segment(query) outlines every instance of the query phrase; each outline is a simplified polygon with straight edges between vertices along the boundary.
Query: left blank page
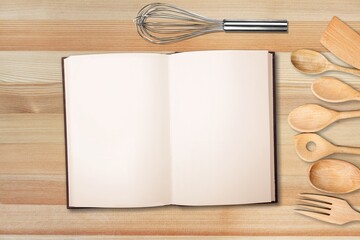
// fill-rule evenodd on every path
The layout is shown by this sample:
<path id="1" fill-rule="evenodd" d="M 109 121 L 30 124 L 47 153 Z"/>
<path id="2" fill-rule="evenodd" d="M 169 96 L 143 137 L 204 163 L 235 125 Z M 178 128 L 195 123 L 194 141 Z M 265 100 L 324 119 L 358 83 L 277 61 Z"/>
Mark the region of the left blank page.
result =
<path id="1" fill-rule="evenodd" d="M 167 70 L 167 56 L 159 54 L 100 54 L 94 55 L 72 56 L 64 59 L 64 72 L 66 115 L 67 151 L 69 194 L 69 207 L 141 207 L 165 205 L 170 203 L 171 191 L 169 132 L 169 104 Z"/>

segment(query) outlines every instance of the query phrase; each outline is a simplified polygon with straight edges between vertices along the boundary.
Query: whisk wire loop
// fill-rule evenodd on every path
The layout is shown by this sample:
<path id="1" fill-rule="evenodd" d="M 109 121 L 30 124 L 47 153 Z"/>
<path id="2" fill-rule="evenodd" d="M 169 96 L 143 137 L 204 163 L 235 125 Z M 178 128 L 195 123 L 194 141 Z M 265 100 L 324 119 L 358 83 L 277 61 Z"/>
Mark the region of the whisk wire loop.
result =
<path id="1" fill-rule="evenodd" d="M 251 31 L 287 31 L 287 21 L 282 20 L 264 21 L 259 21 L 255 20 L 251 21 L 238 20 L 218 20 L 205 17 L 168 4 L 160 3 L 151 3 L 142 8 L 134 20 L 139 35 L 149 42 L 160 44 L 164 44 L 184 40 L 209 33 L 221 31 L 242 31 L 246 32 Z"/>
<path id="2" fill-rule="evenodd" d="M 150 42 L 163 44 L 166 43 L 180 41 L 208 33 L 222 30 L 222 21 L 207 18 L 202 16 L 179 8 L 168 4 L 156 3 L 152 3 L 142 8 L 134 20 L 136 24 L 139 35 Z"/>

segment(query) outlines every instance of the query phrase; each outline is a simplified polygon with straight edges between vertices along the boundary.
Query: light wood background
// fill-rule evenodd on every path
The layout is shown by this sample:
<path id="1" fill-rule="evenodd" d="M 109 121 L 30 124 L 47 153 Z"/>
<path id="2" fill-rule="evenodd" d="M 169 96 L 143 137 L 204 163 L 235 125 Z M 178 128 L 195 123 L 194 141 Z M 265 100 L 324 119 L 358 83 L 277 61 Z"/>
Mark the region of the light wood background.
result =
<path id="1" fill-rule="evenodd" d="M 319 101 L 311 94 L 310 85 L 315 76 L 308 76 L 298 73 L 292 66 L 289 59 L 291 51 L 300 48 L 308 48 L 320 51 L 326 51 L 319 42 L 320 36 L 328 21 L 335 15 L 348 23 L 351 27 L 360 32 L 360 2 L 356 0 L 342 1 L 331 0 L 323 1 L 306 0 L 302 1 L 252 1 L 246 0 L 168 1 L 184 8 L 214 18 L 281 18 L 289 20 L 289 34 L 232 34 L 218 33 L 175 44 L 162 46 L 149 44 L 138 37 L 132 19 L 140 8 L 150 2 L 146 1 L 97 0 L 79 1 L 65 0 L 61 1 L 39 0 L 0 0 L 0 7 L 0 239 L 79 239 L 88 239 L 137 239 L 132 235 L 153 235 L 153 239 L 167 239 L 167 235 L 181 235 L 173 239 L 189 239 L 183 236 L 237 236 L 229 239 L 239 239 L 243 236 L 250 236 L 255 239 L 272 239 L 265 236 L 333 236 L 327 239 L 339 239 L 335 236 L 360 236 L 360 223 L 336 226 L 316 221 L 294 213 L 297 194 L 301 192 L 315 192 L 307 182 L 306 175 L 308 164 L 296 157 L 291 137 L 296 133 L 290 129 L 286 121 L 288 113 L 297 106 L 306 103 L 317 103 L 339 110 L 360 109 L 360 103 L 328 104 Z M 144 209 L 66 210 L 64 136 L 61 72 L 61 57 L 76 54 L 103 52 L 137 51 L 164 52 L 202 50 L 208 49 L 264 49 L 277 51 L 277 60 L 278 152 L 279 204 L 266 205 L 219 207 L 164 207 Z M 360 146 L 360 119 L 352 119 L 336 123 L 319 133 L 338 145 Z M 330 72 L 329 75 L 338 77 L 360 90 L 360 77 Z M 360 208 L 360 192 L 341 196 Z M 338 155 L 333 157 L 348 160 L 360 167 L 359 156 Z M 332 61 L 342 63 L 329 54 L 325 53 Z M 279 237 L 273 239 L 289 239 Z"/>

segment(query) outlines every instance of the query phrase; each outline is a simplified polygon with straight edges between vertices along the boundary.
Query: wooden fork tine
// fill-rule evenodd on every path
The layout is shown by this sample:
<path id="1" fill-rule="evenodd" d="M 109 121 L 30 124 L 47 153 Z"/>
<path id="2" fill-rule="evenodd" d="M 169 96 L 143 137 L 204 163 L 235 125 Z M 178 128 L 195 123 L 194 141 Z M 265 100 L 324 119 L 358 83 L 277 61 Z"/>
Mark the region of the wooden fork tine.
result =
<path id="1" fill-rule="evenodd" d="M 335 200 L 336 200 L 336 198 L 328 196 L 315 194 L 307 193 L 301 193 L 298 195 L 305 198 L 314 199 L 320 201 L 326 202 L 330 204 Z"/>
<path id="2" fill-rule="evenodd" d="M 330 214 L 330 209 L 321 208 L 313 206 L 312 206 L 305 204 L 298 204 L 296 205 L 304 210 L 307 210 L 315 212 L 319 212 L 320 214 L 320 212 L 326 214 Z"/>
<path id="3" fill-rule="evenodd" d="M 320 202 L 316 200 L 304 199 L 299 199 L 299 200 L 301 203 L 310 204 L 314 206 L 315 207 L 319 207 L 326 208 L 330 209 L 331 207 L 331 205 L 327 203 Z"/>
<path id="4" fill-rule="evenodd" d="M 310 217 L 316 219 L 327 222 L 330 222 L 329 215 L 326 215 L 322 213 L 315 212 L 298 209 L 293 210 L 297 213 Z"/>

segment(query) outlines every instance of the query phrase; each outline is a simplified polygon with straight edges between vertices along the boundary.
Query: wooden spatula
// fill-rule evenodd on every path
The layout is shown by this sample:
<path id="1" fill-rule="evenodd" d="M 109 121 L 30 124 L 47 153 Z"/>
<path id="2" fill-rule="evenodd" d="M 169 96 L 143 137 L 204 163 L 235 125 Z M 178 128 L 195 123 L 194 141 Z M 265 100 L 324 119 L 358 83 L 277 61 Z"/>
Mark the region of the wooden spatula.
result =
<path id="1" fill-rule="evenodd" d="M 323 33 L 320 40 L 321 44 L 336 56 L 348 64 L 360 69 L 360 35 L 339 19 L 334 16 Z"/>

